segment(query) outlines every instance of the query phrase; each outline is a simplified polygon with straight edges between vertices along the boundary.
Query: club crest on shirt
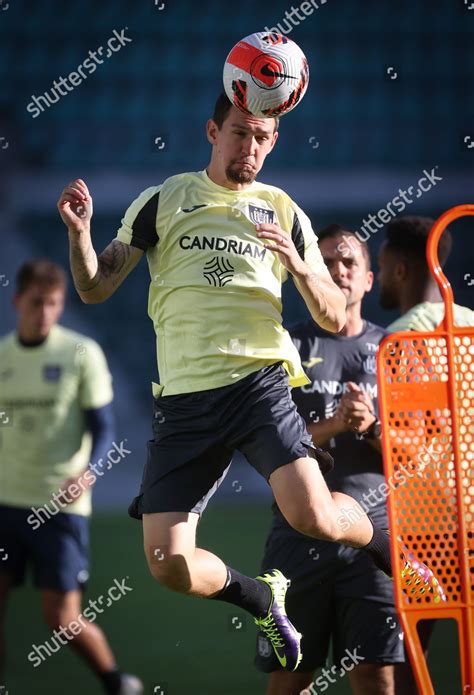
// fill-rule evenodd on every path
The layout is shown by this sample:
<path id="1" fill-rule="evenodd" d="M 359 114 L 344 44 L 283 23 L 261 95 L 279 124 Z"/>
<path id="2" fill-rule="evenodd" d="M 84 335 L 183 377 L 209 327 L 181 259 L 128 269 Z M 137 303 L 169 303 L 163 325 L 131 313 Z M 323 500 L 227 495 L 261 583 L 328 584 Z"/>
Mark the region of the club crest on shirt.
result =
<path id="1" fill-rule="evenodd" d="M 376 356 L 374 355 L 368 355 L 363 361 L 363 369 L 366 374 L 375 374 L 376 372 Z"/>
<path id="2" fill-rule="evenodd" d="M 55 382 L 59 381 L 61 374 L 62 368 L 58 365 L 44 365 L 43 370 L 43 379 L 46 381 Z"/>
<path id="3" fill-rule="evenodd" d="M 268 209 L 255 206 L 249 204 L 249 216 L 251 220 L 254 224 L 270 224 L 274 222 L 274 211 Z"/>

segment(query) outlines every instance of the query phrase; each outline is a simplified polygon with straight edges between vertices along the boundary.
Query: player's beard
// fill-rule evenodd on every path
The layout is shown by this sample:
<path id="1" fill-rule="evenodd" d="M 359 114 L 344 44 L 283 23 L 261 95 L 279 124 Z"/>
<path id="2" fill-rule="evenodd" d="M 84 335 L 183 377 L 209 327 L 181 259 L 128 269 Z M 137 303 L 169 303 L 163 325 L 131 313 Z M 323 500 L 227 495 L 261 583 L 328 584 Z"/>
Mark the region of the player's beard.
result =
<path id="1" fill-rule="evenodd" d="M 385 287 L 381 285 L 379 295 L 379 303 L 382 309 L 387 310 L 395 310 L 399 308 L 399 301 L 396 293 L 391 291 Z"/>
<path id="2" fill-rule="evenodd" d="M 252 183 L 255 179 L 256 175 L 256 170 L 252 168 L 237 169 L 233 166 L 238 162 L 233 162 L 226 167 L 225 172 L 227 179 L 235 183 L 244 184 L 248 184 Z"/>

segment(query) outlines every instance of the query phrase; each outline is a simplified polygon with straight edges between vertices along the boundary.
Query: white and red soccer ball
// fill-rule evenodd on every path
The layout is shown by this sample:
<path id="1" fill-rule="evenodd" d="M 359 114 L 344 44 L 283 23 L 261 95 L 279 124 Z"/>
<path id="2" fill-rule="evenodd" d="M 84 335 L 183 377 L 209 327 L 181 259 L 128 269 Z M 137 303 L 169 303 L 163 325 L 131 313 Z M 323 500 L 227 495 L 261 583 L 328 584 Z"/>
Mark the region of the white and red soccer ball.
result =
<path id="1" fill-rule="evenodd" d="M 223 75 L 224 89 L 230 101 L 241 110 L 261 118 L 267 118 L 284 115 L 290 111 L 300 102 L 306 91 L 309 79 L 308 63 L 304 54 L 296 43 L 282 34 L 263 31 L 252 34 L 239 41 L 230 52 L 225 62 Z"/>

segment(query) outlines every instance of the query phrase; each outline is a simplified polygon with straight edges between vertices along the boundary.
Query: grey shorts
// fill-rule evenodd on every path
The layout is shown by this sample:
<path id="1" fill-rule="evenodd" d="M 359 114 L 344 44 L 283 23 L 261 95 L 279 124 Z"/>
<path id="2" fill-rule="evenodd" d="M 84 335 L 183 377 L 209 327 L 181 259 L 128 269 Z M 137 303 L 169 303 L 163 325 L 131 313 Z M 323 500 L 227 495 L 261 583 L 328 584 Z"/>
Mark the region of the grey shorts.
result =
<path id="1" fill-rule="evenodd" d="M 168 512 L 202 512 L 226 475 L 235 449 L 240 451 L 248 461 L 267 481 L 274 470 L 298 458 L 310 455 L 321 462 L 321 467 L 332 464 L 332 458 L 314 446 L 304 421 L 298 413 L 292 399 L 287 374 L 280 362 L 258 370 L 230 385 L 200 392 L 154 398 L 153 440 L 148 441 L 148 454 L 139 494 L 129 506 L 129 515 L 140 520 L 143 513 Z"/>

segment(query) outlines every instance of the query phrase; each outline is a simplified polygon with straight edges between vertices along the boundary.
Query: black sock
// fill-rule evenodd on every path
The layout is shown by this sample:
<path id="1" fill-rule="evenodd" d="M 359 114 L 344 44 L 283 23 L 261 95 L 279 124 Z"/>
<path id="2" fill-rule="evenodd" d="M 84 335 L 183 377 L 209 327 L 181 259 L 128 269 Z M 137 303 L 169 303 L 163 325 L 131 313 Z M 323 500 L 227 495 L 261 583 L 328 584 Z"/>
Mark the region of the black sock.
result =
<path id="1" fill-rule="evenodd" d="M 389 576 L 392 577 L 392 565 L 390 551 L 390 546 L 389 537 L 387 533 L 374 525 L 373 532 L 373 536 L 370 542 L 362 549 L 368 552 L 376 566 L 379 568 Z"/>
<path id="2" fill-rule="evenodd" d="M 107 672 L 100 673 L 99 676 L 103 682 L 104 690 L 107 695 L 118 695 L 121 687 L 121 682 L 122 674 L 119 668 L 116 665 L 113 669 Z"/>
<path id="3" fill-rule="evenodd" d="M 227 581 L 220 593 L 212 597 L 214 599 L 224 601 L 235 605 L 247 611 L 255 617 L 263 617 L 268 611 L 272 596 L 270 587 L 262 581 L 246 576 L 231 568 L 227 567 Z"/>

